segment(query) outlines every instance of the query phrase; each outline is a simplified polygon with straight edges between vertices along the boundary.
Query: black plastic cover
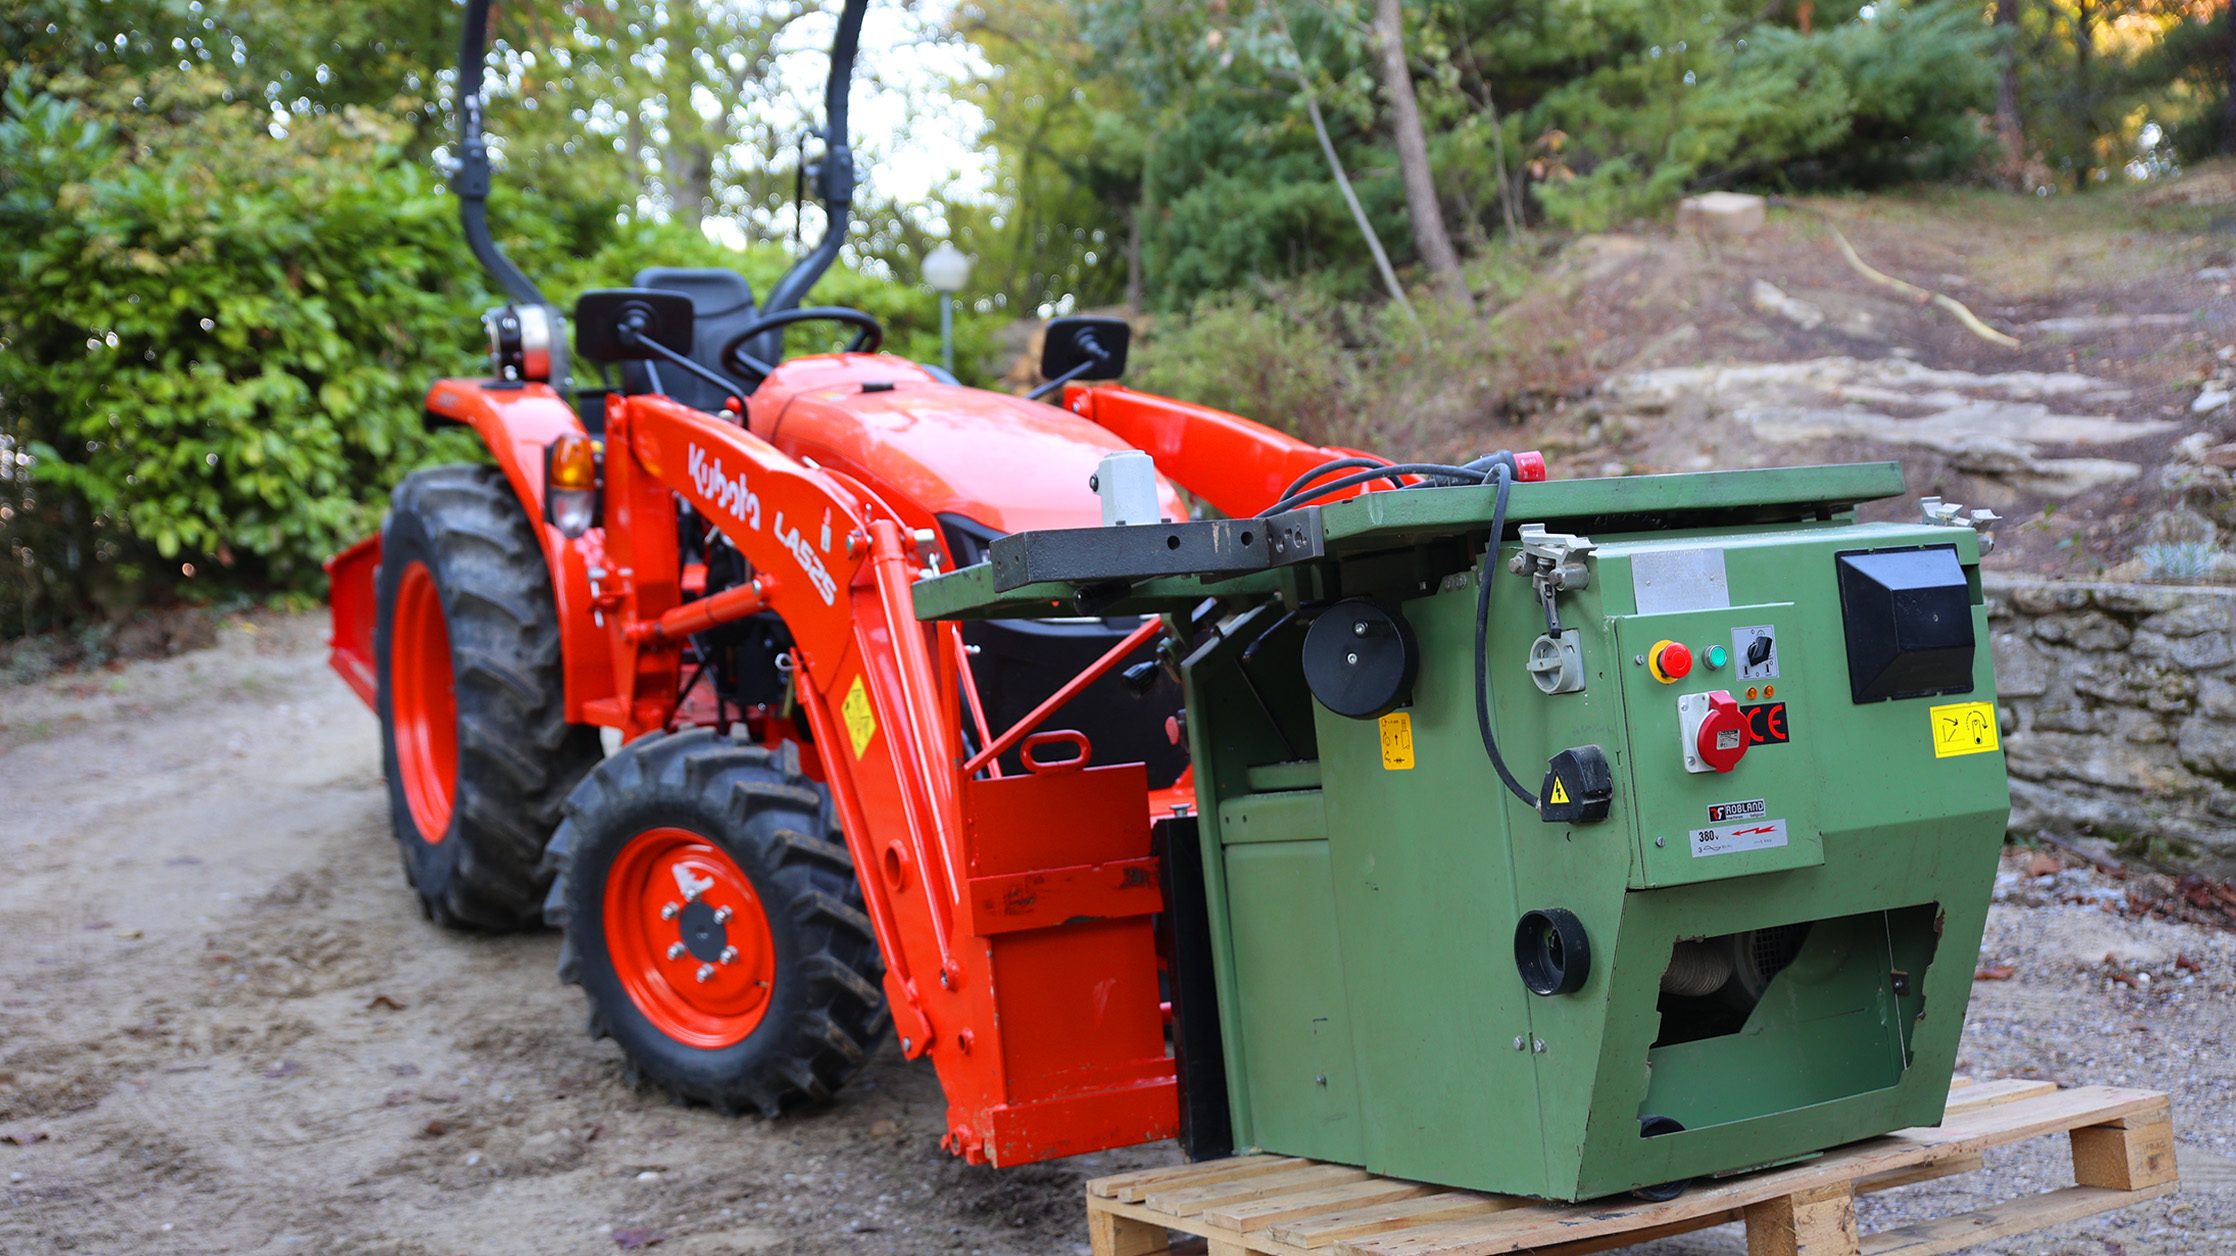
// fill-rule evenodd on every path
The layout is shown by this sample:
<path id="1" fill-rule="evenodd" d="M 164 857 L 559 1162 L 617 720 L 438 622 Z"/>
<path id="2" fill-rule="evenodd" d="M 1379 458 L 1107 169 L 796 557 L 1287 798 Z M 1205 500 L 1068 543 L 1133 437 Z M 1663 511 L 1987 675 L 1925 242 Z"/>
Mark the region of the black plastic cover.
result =
<path id="1" fill-rule="evenodd" d="M 1419 665 L 1419 651 L 1413 632 L 1403 615 L 1361 597 L 1334 603 L 1311 624 L 1302 648 L 1302 667 L 1309 691 L 1331 712 L 1354 719 L 1377 719 L 1409 701 Z"/>
<path id="2" fill-rule="evenodd" d="M 1976 648 L 1970 587 L 1953 545 L 1839 553 L 1835 555 L 1853 700 L 1857 704 L 1972 691 Z"/>
<path id="3" fill-rule="evenodd" d="M 1604 821 L 1610 814 L 1613 784 L 1610 764 L 1603 750 L 1597 744 L 1568 748 L 1551 759 L 1540 790 L 1540 815 L 1544 822 L 1571 824 Z"/>

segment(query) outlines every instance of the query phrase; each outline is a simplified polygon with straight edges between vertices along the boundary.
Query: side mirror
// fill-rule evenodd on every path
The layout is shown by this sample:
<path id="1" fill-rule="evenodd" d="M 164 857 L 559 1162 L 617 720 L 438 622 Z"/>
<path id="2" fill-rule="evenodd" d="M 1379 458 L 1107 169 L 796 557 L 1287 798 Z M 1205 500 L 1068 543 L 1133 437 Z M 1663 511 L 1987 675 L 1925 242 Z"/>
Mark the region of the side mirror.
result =
<path id="1" fill-rule="evenodd" d="M 1044 379 L 1116 379 L 1124 373 L 1130 339 L 1130 326 L 1121 318 L 1071 315 L 1049 321 L 1045 330 L 1040 372 Z"/>
<path id="2" fill-rule="evenodd" d="M 648 359 L 660 356 L 642 346 L 641 341 L 651 340 L 679 355 L 689 355 L 694 335 L 694 310 L 688 295 L 657 290 L 620 288 L 585 291 L 577 301 L 574 316 L 577 354 L 587 360 L 605 362 Z"/>

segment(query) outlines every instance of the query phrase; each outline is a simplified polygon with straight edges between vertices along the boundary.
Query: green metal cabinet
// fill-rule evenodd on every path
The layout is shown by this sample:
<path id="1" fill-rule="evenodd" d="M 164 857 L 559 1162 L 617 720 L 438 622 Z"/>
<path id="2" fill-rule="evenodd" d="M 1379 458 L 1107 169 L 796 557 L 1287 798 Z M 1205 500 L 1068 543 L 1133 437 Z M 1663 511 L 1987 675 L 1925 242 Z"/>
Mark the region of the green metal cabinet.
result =
<path id="1" fill-rule="evenodd" d="M 1941 1116 L 2009 802 L 1978 578 L 1981 536 L 1946 511 L 1915 524 L 1857 522 L 1855 504 L 1901 493 L 1899 467 L 1872 464 L 1513 485 L 1504 535 L 1489 549 L 1494 490 L 1475 486 L 1376 493 L 1278 518 L 1285 555 L 1243 575 L 1148 574 L 1118 586 L 1044 582 L 1002 591 L 983 567 L 917 586 L 919 616 L 1035 613 L 1094 592 L 1107 613 L 1164 612 L 1183 685 L 1226 1088 L 1235 1146 L 1361 1165 L 1378 1174 L 1572 1201 L 1781 1161 Z M 1605 818 L 1549 822 L 1500 783 L 1477 725 L 1477 597 L 1491 580 L 1484 634 L 1489 717 L 1502 758 L 1532 793 L 1564 750 L 1605 766 Z M 1313 643 L 1321 622 L 1359 609 L 1359 651 L 1411 650 L 1395 709 L 1351 719 L 1314 696 L 1309 676 L 1344 660 Z M 1548 618 L 1531 579 L 1515 572 L 1528 524 L 1539 548 L 1563 536 L 1566 583 L 1550 600 L 1580 659 L 1563 692 L 1543 693 L 1527 665 Z M 1524 983 L 1528 913 L 1561 918 L 1568 984 L 1542 995 Z M 1717 692 L 1732 700 L 1707 733 L 1687 725 Z M 1684 646 L 1693 663 L 1681 677 L 1666 642 Z"/>

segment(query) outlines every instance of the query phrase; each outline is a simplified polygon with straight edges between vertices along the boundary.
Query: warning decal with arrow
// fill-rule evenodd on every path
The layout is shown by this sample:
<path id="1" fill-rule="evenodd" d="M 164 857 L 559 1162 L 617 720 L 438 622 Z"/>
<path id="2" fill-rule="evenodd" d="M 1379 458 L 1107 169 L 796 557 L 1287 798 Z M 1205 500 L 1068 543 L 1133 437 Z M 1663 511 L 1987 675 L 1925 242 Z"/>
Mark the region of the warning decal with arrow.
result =
<path id="1" fill-rule="evenodd" d="M 1938 758 L 2000 750 L 1995 705 L 1985 701 L 1932 706 L 1930 713 L 1934 755 Z"/>

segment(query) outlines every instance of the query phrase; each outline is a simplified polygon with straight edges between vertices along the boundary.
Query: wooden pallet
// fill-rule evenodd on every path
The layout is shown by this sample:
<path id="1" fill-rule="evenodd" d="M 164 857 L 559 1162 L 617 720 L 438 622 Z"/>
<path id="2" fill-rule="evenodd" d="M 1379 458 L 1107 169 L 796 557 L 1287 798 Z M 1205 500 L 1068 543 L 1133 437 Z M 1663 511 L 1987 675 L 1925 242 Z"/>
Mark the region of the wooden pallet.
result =
<path id="1" fill-rule="evenodd" d="M 2178 1187 L 2169 1099 L 2164 1093 L 2113 1087 L 2058 1088 L 2052 1083 L 2015 1079 L 1954 1087 L 1942 1125 L 1904 1130 L 1837 1149 L 1804 1163 L 1696 1184 L 1676 1200 L 1655 1204 L 1618 1197 L 1573 1205 L 1455 1190 L 1376 1176 L 1353 1167 L 1264 1154 L 1138 1171 L 1089 1181 L 1087 1200 L 1093 1256 L 1151 1256 L 1171 1250 L 1172 1230 L 1207 1240 L 1209 1256 L 1457 1256 L 1526 1252 L 1579 1256 L 1735 1221 L 1745 1223 L 1750 1256 L 1928 1256 L 2065 1222 L 2169 1193 Z M 2069 1134 L 2077 1185 L 1943 1218 L 1859 1236 L 1854 1196 L 1979 1169 L 1985 1149 L 2059 1133 Z"/>

